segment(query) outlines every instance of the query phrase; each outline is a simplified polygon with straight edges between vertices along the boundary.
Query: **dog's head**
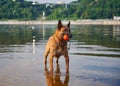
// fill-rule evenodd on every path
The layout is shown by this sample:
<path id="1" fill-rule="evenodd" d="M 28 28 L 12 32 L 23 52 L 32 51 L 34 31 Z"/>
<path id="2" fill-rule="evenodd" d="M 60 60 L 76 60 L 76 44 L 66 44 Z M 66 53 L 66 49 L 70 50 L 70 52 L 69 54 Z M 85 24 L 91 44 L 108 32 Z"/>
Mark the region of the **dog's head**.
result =
<path id="1" fill-rule="evenodd" d="M 70 28 L 70 20 L 69 23 L 65 26 L 63 26 L 61 20 L 59 20 L 58 23 L 57 36 L 58 34 L 59 39 L 63 39 L 63 36 L 66 35 L 70 38 L 72 37 L 71 31 Z"/>

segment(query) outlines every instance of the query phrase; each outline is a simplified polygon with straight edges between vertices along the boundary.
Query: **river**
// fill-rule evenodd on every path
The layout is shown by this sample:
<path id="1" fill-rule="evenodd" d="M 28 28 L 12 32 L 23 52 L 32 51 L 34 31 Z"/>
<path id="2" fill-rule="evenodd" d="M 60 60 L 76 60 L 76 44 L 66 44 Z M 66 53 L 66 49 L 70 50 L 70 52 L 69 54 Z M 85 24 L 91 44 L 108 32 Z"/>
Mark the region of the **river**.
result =
<path id="1" fill-rule="evenodd" d="M 69 69 L 70 74 L 69 75 L 65 73 L 65 66 L 64 57 L 61 57 L 59 61 L 59 65 L 56 66 L 55 61 L 54 59 L 54 71 L 53 75 L 49 75 L 48 71 L 44 71 L 44 65 L 43 63 L 45 46 L 48 39 L 54 32 L 57 26 L 53 25 L 0 25 L 0 86 L 120 86 L 120 26 L 118 25 L 71 25 L 71 31 L 73 36 L 68 44 L 69 45 L 70 44 L 69 56 L 70 58 L 70 71 Z"/>

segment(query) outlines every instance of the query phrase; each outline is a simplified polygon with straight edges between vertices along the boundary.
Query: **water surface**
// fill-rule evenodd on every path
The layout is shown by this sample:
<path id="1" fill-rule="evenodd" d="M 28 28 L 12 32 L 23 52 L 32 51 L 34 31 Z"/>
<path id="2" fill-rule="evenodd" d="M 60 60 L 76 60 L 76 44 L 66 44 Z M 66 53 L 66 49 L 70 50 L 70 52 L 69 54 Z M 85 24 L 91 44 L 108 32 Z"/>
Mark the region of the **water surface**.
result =
<path id="1" fill-rule="evenodd" d="M 50 25 L 45 25 L 47 26 L 42 25 L 34 26 L 31 25 L 27 26 L 25 25 L 21 26 L 17 26 L 1 25 L 0 28 L 0 86 L 120 86 L 119 81 L 120 83 L 120 26 L 98 26 L 100 25 L 94 26 L 95 25 L 79 26 L 71 26 L 71 31 L 73 35 L 73 37 L 69 43 L 67 44 L 71 44 L 70 47 L 69 53 L 70 59 L 70 71 L 69 69 L 70 74 L 69 75 L 65 73 L 65 66 L 64 57 L 61 57 L 59 61 L 59 65 L 56 65 L 54 59 L 54 71 L 53 75 L 49 75 L 49 65 L 48 67 L 48 71 L 45 71 L 43 67 L 43 59 L 44 55 L 45 45 L 49 36 L 54 33 L 56 26 Z"/>

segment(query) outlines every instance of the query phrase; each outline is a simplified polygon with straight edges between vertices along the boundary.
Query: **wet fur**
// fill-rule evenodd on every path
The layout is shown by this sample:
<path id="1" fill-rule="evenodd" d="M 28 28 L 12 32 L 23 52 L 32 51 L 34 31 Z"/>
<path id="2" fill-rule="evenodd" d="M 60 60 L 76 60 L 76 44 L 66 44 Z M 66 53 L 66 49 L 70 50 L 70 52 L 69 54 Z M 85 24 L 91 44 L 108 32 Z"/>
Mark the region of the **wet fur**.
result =
<path id="1" fill-rule="evenodd" d="M 49 38 L 47 43 L 46 46 L 45 54 L 44 59 L 44 64 L 46 69 L 47 67 L 47 58 L 49 53 L 50 70 L 50 72 L 53 72 L 53 59 L 55 56 L 57 60 L 56 61 L 57 65 L 58 63 L 58 61 L 61 55 L 63 55 L 65 57 L 66 67 L 66 71 L 68 74 L 69 70 L 69 59 L 67 45 L 67 40 L 66 42 L 63 38 L 64 35 L 69 35 L 67 36 L 71 37 L 70 28 L 70 23 L 69 21 L 68 25 L 64 26 L 62 24 L 60 20 L 59 19 L 58 26 L 58 27 L 53 35 Z"/>

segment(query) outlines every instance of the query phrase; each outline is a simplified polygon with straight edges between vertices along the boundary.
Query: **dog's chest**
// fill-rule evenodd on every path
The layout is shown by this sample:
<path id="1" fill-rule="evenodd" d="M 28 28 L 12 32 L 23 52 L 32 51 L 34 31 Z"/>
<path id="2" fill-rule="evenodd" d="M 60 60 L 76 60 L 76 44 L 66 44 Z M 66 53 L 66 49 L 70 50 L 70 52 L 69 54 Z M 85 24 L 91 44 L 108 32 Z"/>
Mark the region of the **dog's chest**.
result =
<path id="1" fill-rule="evenodd" d="M 56 49 L 54 53 L 55 57 L 59 57 L 59 56 L 63 55 L 63 49 L 59 48 L 57 49 Z"/>
<path id="2" fill-rule="evenodd" d="M 62 53 L 61 54 L 65 51 L 66 45 L 61 43 L 57 44 L 56 50 L 56 54 L 60 53 L 58 54 Z"/>
<path id="3" fill-rule="evenodd" d="M 57 48 L 56 53 L 60 53 L 64 50 L 62 48 Z"/>

